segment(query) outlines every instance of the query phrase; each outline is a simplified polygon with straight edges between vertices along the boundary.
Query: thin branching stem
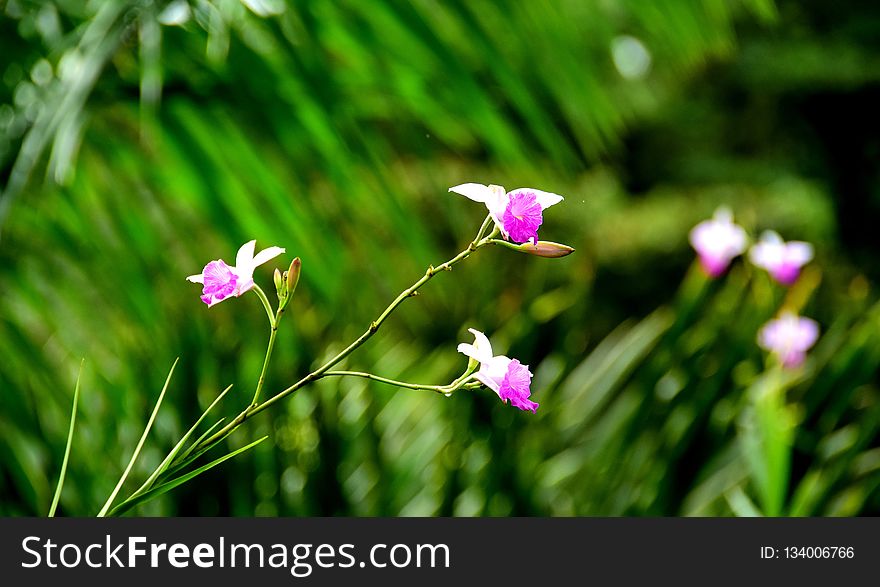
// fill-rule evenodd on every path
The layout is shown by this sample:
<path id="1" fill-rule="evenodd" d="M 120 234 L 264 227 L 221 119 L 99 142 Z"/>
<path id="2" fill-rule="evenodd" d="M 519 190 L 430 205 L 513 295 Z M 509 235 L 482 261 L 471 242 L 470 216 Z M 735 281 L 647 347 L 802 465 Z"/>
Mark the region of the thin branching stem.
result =
<path id="1" fill-rule="evenodd" d="M 355 371 L 327 371 L 322 375 L 325 377 L 341 377 L 350 376 L 363 378 L 382 383 L 408 389 L 431 391 L 442 394 L 446 394 L 449 390 L 449 386 L 419 384 L 400 381 L 380 376 L 370 373 Z"/>
<path id="2" fill-rule="evenodd" d="M 280 303 L 278 309 L 273 316 L 270 304 L 264 292 L 259 287 L 255 285 L 254 290 L 260 298 L 267 311 L 269 317 L 270 327 L 270 335 L 264 360 L 250 408 L 258 405 L 259 397 L 265 383 L 265 379 L 269 364 L 273 351 L 279 323 L 284 311 L 284 305 Z"/>
<path id="3" fill-rule="evenodd" d="M 271 326 L 276 326 L 276 317 L 275 317 L 270 303 L 266 295 L 263 291 L 258 285 L 254 284 L 253 290 L 259 298 L 267 314 L 268 319 Z"/>
<path id="4" fill-rule="evenodd" d="M 404 290 L 392 301 L 357 339 L 319 367 L 295 383 L 261 403 L 256 404 L 261 386 L 260 383 L 254 401 L 229 423 L 193 448 L 189 460 L 194 458 L 225 438 L 245 422 L 254 416 L 294 393 L 301 388 L 325 376 L 332 367 L 347 357 L 375 334 L 393 311 L 408 298 L 414 296 L 419 289 L 439 273 L 452 270 L 455 265 L 468 257 L 479 248 L 486 245 L 494 232 L 485 237 L 483 235 L 491 221 L 491 216 L 487 216 L 473 241 L 463 250 L 452 258 L 437 266 L 429 266 L 424 275 L 409 287 Z M 261 381 L 264 376 L 271 348 L 265 361 Z M 270 341 L 270 346 L 274 341 L 274 331 Z"/>

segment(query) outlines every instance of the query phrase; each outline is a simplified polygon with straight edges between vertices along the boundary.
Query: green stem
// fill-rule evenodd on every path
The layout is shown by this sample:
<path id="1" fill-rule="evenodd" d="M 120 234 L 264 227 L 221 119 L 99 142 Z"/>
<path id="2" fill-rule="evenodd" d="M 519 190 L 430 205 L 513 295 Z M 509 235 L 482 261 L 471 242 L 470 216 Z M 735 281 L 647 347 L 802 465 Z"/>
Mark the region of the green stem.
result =
<path id="1" fill-rule="evenodd" d="M 469 370 L 464 373 L 458 378 L 445 387 L 451 392 L 461 388 L 469 388 L 469 383 L 473 378 L 473 370 Z M 482 386 L 482 383 L 477 382 L 477 387 Z"/>
<path id="2" fill-rule="evenodd" d="M 256 285 L 254 289 L 263 302 L 269 314 L 270 324 L 270 334 L 266 352 L 260 375 L 250 407 L 255 407 L 258 403 L 259 397 L 265 382 L 265 379 L 269 364 L 274 348 L 275 341 L 281 317 L 284 311 L 284 307 L 280 305 L 273 318 L 271 311 L 271 307 L 263 291 Z"/>
<path id="3" fill-rule="evenodd" d="M 451 271 L 453 266 L 467 257 L 478 248 L 484 245 L 483 241 L 478 242 L 474 241 L 465 249 L 451 259 L 436 267 L 430 266 L 423 276 L 412 285 L 399 294 L 395 299 L 370 325 L 364 333 L 344 349 L 317 369 L 299 381 L 274 396 L 258 406 L 256 406 L 250 415 L 257 413 L 276 403 L 303 386 L 321 377 L 334 365 L 340 362 L 374 335 L 392 312 L 406 299 L 413 296 L 418 289 L 439 273 L 443 271 Z"/>
<path id="4" fill-rule="evenodd" d="M 432 391 L 443 394 L 448 393 L 448 386 L 431 385 L 427 385 L 404 382 L 383 377 L 369 373 L 354 371 L 327 371 L 322 375 L 325 377 L 337 376 L 341 377 L 346 376 L 350 376 L 359 377 L 399 387 L 408 389 Z"/>
<path id="5" fill-rule="evenodd" d="M 273 327 L 277 326 L 276 321 L 277 317 L 273 317 L 273 311 L 270 303 L 266 295 L 263 291 L 258 285 L 254 284 L 253 291 L 256 293 L 265 309 L 271 326 Z"/>
<path id="6" fill-rule="evenodd" d="M 269 362 L 273 351 L 278 328 L 277 321 L 271 327 L 268 344 L 262 368 L 251 404 L 251 406 L 256 406 L 258 402 L 260 394 L 264 385 Z"/>
<path id="7" fill-rule="evenodd" d="M 484 220 L 474 240 L 476 242 L 483 238 L 485 232 L 489 224 L 489 223 L 493 221 L 491 214 L 488 214 Z"/>
<path id="8" fill-rule="evenodd" d="M 422 277 L 398 295 L 358 338 L 341 351 L 318 368 L 287 388 L 262 403 L 256 404 L 261 384 L 255 395 L 255 401 L 225 426 L 192 449 L 192 454 L 197 456 L 229 435 L 247 420 L 285 398 L 304 386 L 325 376 L 330 368 L 344 359 L 374 335 L 388 317 L 404 300 L 415 295 L 418 289 L 440 272 L 452 270 L 453 266 L 470 256 L 474 251 L 487 244 L 489 239 L 494 235 L 494 230 L 487 238 L 482 235 L 492 218 L 488 215 L 473 241 L 462 251 L 454 257 L 436 267 L 430 265 Z M 274 338 L 273 332 L 264 368 L 268 360 Z M 187 460 L 195 458 L 191 456 Z"/>
<path id="9" fill-rule="evenodd" d="M 486 241 L 491 244 L 508 248 L 520 252 L 520 246 L 516 244 L 503 240 L 491 238 Z"/>

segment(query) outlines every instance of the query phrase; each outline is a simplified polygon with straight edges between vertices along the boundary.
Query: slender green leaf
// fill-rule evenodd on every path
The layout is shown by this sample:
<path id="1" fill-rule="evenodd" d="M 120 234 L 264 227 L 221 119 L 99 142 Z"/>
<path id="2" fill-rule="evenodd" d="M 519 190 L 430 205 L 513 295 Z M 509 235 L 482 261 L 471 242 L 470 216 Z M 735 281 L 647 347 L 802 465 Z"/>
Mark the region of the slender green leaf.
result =
<path id="1" fill-rule="evenodd" d="M 228 436 L 228 434 L 209 445 L 201 448 L 197 452 L 192 452 L 198 446 L 224 422 L 226 418 L 221 418 L 208 429 L 195 441 L 191 445 L 180 460 L 168 468 L 163 475 L 164 478 L 172 477 L 218 444 Z"/>
<path id="2" fill-rule="evenodd" d="M 762 510 L 766 516 L 777 516 L 782 514 L 787 490 L 794 430 L 793 416 L 789 407 L 785 405 L 785 379 L 779 371 L 774 369 L 764 374 L 749 390 L 750 405 L 743 410 L 741 421 L 740 436 L 745 459 L 749 464 L 756 489 L 761 499 Z"/>
<path id="3" fill-rule="evenodd" d="M 739 517 L 761 517 L 762 515 L 759 509 L 749 497 L 744 492 L 740 486 L 737 486 L 725 493 L 725 498 L 734 513 Z"/>
<path id="4" fill-rule="evenodd" d="M 265 436 L 253 442 L 180 477 L 176 478 L 150 490 L 134 498 L 121 503 L 113 509 L 110 515 L 114 516 L 119 515 L 138 505 L 165 493 L 235 456 L 255 446 L 265 440 L 269 436 Z"/>
<path id="5" fill-rule="evenodd" d="M 232 387 L 230 384 L 226 389 L 223 390 L 178 442 L 161 463 L 138 490 L 134 492 L 133 496 L 141 493 L 149 488 L 161 474 L 165 472 L 169 465 L 180 451 L 195 430 Z M 216 424 L 208 430 L 213 430 Z"/>
<path id="6" fill-rule="evenodd" d="M 237 429 L 233 428 L 220 437 L 213 441 L 209 444 L 200 448 L 196 451 L 189 453 L 170 469 L 172 474 L 184 468 L 204 454 L 219 444 Z M 198 446 L 198 443 L 194 443 L 191 448 Z"/>
<path id="7" fill-rule="evenodd" d="M 198 437 L 184 453 L 180 462 L 186 461 L 196 447 L 225 422 L 226 418 L 221 418 L 207 429 L 203 434 Z"/>
<path id="8" fill-rule="evenodd" d="M 126 468 L 113 491 L 98 514 L 98 517 L 104 517 L 125 481 L 139 455 L 148 434 L 153 424 L 168 387 L 175 368 L 180 358 L 174 360 L 174 362 L 169 372 L 164 385 L 160 393 L 153 411 L 142 435 Z"/>
<path id="9" fill-rule="evenodd" d="M 84 359 L 82 359 L 75 385 L 68 436 L 61 468 L 58 482 L 54 496 L 49 510 L 48 517 L 54 517 L 59 502 L 66 473 L 74 432 L 79 395 L 82 371 L 84 364 Z"/>

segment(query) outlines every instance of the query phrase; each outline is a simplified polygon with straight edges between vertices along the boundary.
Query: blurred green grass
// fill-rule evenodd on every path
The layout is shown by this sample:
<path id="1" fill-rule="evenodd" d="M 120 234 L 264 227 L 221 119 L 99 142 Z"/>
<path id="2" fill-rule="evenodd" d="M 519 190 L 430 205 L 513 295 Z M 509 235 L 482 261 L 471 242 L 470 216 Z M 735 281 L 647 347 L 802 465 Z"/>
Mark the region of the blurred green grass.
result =
<path id="1" fill-rule="evenodd" d="M 833 158 L 792 109 L 831 90 L 857 101 L 877 83 L 876 50 L 852 25 L 836 40 L 865 65 L 842 81 L 816 47 L 825 43 L 817 4 L 680 0 L 649 5 L 637 2 L 302 2 L 278 4 L 278 14 L 258 14 L 237 1 L 191 2 L 191 19 L 182 26 L 160 25 L 169 2 L 71 3 L 6 2 L 0 68 L 0 154 L 5 181 L 0 266 L 0 515 L 45 514 L 61 461 L 76 368 L 85 356 L 79 418 L 60 513 L 95 514 L 126 464 L 172 361 L 182 359 L 132 482 L 135 488 L 223 387 L 236 385 L 220 409 L 230 418 L 248 401 L 261 365 L 267 332 L 259 303 L 249 296 L 206 310 L 186 277 L 251 238 L 302 257 L 303 277 L 279 337 L 266 389 L 282 389 L 356 336 L 401 289 L 464 246 L 483 218 L 479 207 L 445 189 L 465 181 L 536 187 L 566 195 L 565 203 L 547 211 L 541 237 L 574 245 L 577 254 L 555 262 L 489 249 L 432 282 L 345 364 L 399 379 L 446 383 L 465 365 L 454 348 L 472 326 L 489 333 L 496 348 L 533 366 L 537 417 L 514 410 L 486 391 L 444 398 L 355 381 L 320 380 L 229 440 L 234 449 L 268 433 L 272 440 L 135 512 L 150 515 L 853 515 L 880 512 L 877 367 L 880 362 L 876 273 L 849 227 L 859 193 L 839 192 L 838 176 L 851 169 Z M 821 322 L 824 332 L 802 376 L 780 397 L 761 402 L 755 389 L 765 364 L 754 337 L 783 301 L 784 292 L 740 261 L 723 280 L 707 283 L 691 265 L 686 232 L 724 202 L 752 234 L 769 227 L 816 244 L 819 258 L 785 299 Z M 624 34 L 640 40 L 653 59 L 644 75 L 626 78 L 614 67 L 613 43 Z M 848 25 L 864 19 L 856 4 L 836 17 Z M 858 168 L 868 186 L 880 185 L 875 169 Z M 264 268 L 256 277 L 269 288 L 271 271 Z"/>

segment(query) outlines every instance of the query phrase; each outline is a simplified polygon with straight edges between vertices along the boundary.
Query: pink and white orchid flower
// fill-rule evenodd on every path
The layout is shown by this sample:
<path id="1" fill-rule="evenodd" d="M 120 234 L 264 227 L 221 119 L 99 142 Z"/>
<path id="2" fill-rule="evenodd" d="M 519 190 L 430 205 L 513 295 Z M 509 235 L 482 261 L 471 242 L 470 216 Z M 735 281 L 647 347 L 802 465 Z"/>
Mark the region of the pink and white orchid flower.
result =
<path id="1" fill-rule="evenodd" d="M 775 280 L 784 285 L 792 285 L 800 275 L 801 268 L 814 257 L 813 247 L 808 243 L 800 241 L 793 241 L 785 242 L 776 232 L 767 231 L 762 234 L 760 241 L 751 247 L 749 254 L 750 261 L 755 265 L 768 271 Z"/>
<path id="2" fill-rule="evenodd" d="M 530 241 L 535 245 L 538 240 L 537 230 L 543 221 L 543 210 L 562 201 L 563 196 L 531 188 L 519 188 L 507 193 L 502 186 L 467 183 L 449 188 L 450 192 L 457 193 L 477 202 L 484 203 L 496 225 L 505 239 L 512 240 L 517 243 L 525 243 Z"/>
<path id="3" fill-rule="evenodd" d="M 468 329 L 475 337 L 474 344 L 462 343 L 458 345 L 457 350 L 480 363 L 480 367 L 475 375 L 476 379 L 496 393 L 504 403 L 510 402 L 510 404 L 522 410 L 528 410 L 535 413 L 540 404 L 529 400 L 532 374 L 529 370 L 527 365 L 523 365 L 517 360 L 502 355 L 494 356 L 491 345 L 487 337 L 481 332 L 474 329 Z"/>
<path id="4" fill-rule="evenodd" d="M 819 334 L 819 326 L 814 320 L 798 316 L 791 312 L 784 312 L 778 319 L 769 321 L 760 331 L 758 337 L 759 346 L 777 356 L 785 368 L 795 368 L 801 365 L 806 357 L 806 353 L 817 341 Z"/>
<path id="5" fill-rule="evenodd" d="M 253 274 L 255 268 L 285 252 L 284 248 L 273 246 L 267 248 L 254 255 L 256 240 L 251 240 L 240 247 L 236 257 L 236 266 L 228 266 L 222 259 L 209 262 L 204 268 L 201 274 L 188 276 L 186 280 L 203 284 L 203 290 L 202 301 L 210 307 L 232 296 L 238 297 L 254 287 Z"/>
<path id="6" fill-rule="evenodd" d="M 716 210 L 712 219 L 702 222 L 693 228 L 689 234 L 690 242 L 698 254 L 700 263 L 704 271 L 711 277 L 718 277 L 726 270 L 732 260 L 744 252 L 746 248 L 748 239 L 745 230 L 741 227 L 733 223 L 733 217 L 729 209 L 723 207 Z"/>

